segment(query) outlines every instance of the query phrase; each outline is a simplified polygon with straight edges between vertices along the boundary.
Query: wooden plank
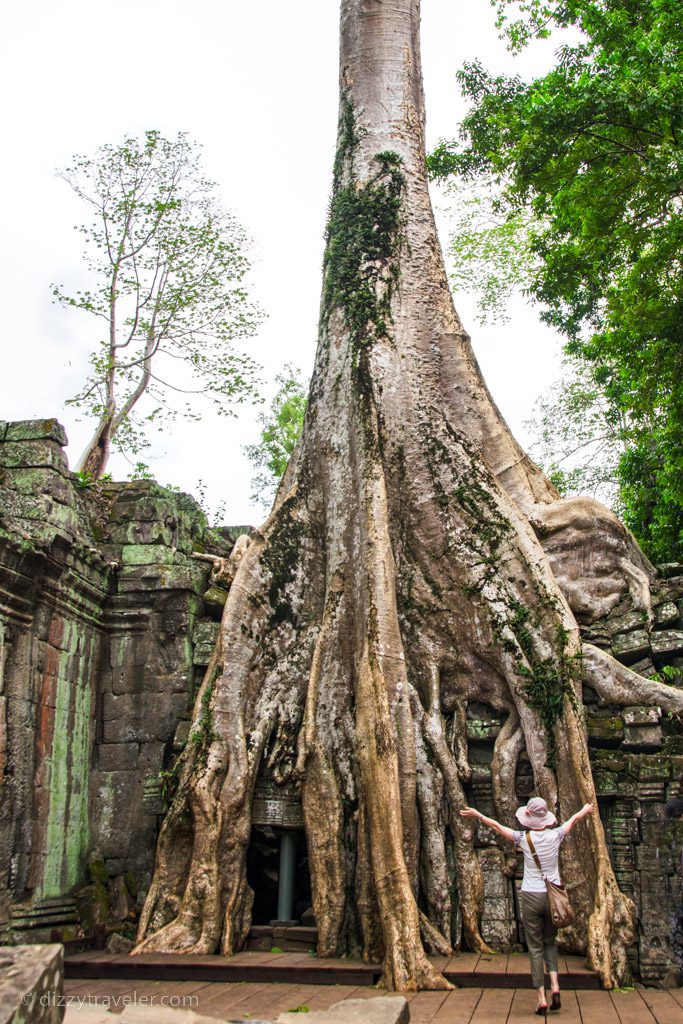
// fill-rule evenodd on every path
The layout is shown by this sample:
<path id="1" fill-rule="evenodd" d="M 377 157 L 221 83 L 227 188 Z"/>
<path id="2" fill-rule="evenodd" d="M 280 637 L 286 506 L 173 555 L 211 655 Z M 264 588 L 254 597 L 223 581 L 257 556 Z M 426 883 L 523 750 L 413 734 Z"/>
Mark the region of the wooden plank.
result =
<path id="1" fill-rule="evenodd" d="M 446 998 L 432 1020 L 431 1024 L 470 1024 L 473 1015 L 482 996 L 483 989 L 467 988 L 469 989 L 459 989 L 448 992 Z"/>
<path id="2" fill-rule="evenodd" d="M 683 1008 L 668 991 L 648 989 L 639 989 L 638 993 L 644 1003 L 648 1007 L 658 1024 L 683 1024 Z"/>
<path id="3" fill-rule="evenodd" d="M 530 1015 L 533 1014 L 538 1003 L 536 991 L 531 989 L 517 989 L 513 992 L 513 996 L 506 1024 L 529 1024 Z"/>
<path id="4" fill-rule="evenodd" d="M 87 993 L 96 982 L 79 979 L 65 979 L 64 984 L 64 990 L 65 994 L 74 994 Z"/>
<path id="5" fill-rule="evenodd" d="M 365 989 L 352 986 L 336 985 L 334 986 L 319 986 L 316 995 L 309 999 L 308 1004 L 311 1010 L 319 1010 L 326 1009 L 336 1003 L 351 998 L 356 998 L 356 994 L 367 990 Z"/>
<path id="6" fill-rule="evenodd" d="M 567 955 L 563 958 L 558 959 L 565 959 L 566 969 L 568 973 L 579 974 L 593 974 L 594 972 L 587 968 L 585 958 L 581 956 L 571 955 Z"/>
<path id="7" fill-rule="evenodd" d="M 269 987 L 267 984 L 257 983 L 238 983 L 234 984 L 207 984 L 197 992 L 199 1000 L 198 1005 L 189 1008 L 200 1014 L 206 1013 L 210 1015 L 212 1010 L 219 1010 L 225 1017 L 229 1012 L 236 1011 L 236 1016 L 242 1016 L 242 1007 L 248 1011 L 246 1003 Z M 175 985 L 160 983 L 168 993 L 175 992 Z"/>
<path id="8" fill-rule="evenodd" d="M 228 957 L 223 958 L 235 964 L 264 964 L 276 962 L 283 964 L 290 963 L 292 959 L 297 960 L 300 954 L 275 953 L 268 951 L 241 951 L 228 958 Z"/>
<path id="9" fill-rule="evenodd" d="M 81 1006 L 85 1005 L 96 1006 L 104 1011 L 110 1010 L 114 1013 L 121 1013 L 126 1004 L 125 999 L 132 1000 L 138 987 L 134 981 L 128 980 L 107 980 L 100 982 L 94 982 L 85 990 L 74 993 L 69 993 Z"/>
<path id="10" fill-rule="evenodd" d="M 523 974 L 528 973 L 530 978 L 530 962 L 527 954 L 519 953 L 509 953 L 506 969 L 506 973 L 515 974 Z"/>
<path id="11" fill-rule="evenodd" d="M 471 1018 L 471 1024 L 506 1024 L 515 990 L 493 989 L 485 989 Z"/>
<path id="12" fill-rule="evenodd" d="M 484 954 L 481 955 L 473 973 L 477 976 L 483 974 L 505 974 L 509 958 L 507 954 L 498 954 L 494 955 Z"/>
<path id="13" fill-rule="evenodd" d="M 318 990 L 318 986 L 306 985 L 293 986 L 285 986 L 277 993 L 269 992 L 270 986 L 266 987 L 261 994 L 247 1001 L 241 1005 L 250 1012 L 251 1016 L 258 1016 L 272 1021 L 281 1013 L 292 1011 L 303 1005 L 309 1006 L 308 1000 L 314 996 Z"/>
<path id="14" fill-rule="evenodd" d="M 76 950 L 75 953 L 79 958 L 88 959 L 97 958 L 103 956 L 103 951 L 94 949 L 84 950 Z"/>
<path id="15" fill-rule="evenodd" d="M 677 1001 L 679 1005 L 683 1006 L 683 988 L 678 988 L 676 989 L 671 989 L 670 991 L 673 998 Z"/>
<path id="16" fill-rule="evenodd" d="M 182 996 L 189 995 L 197 995 L 204 990 L 212 988 L 209 983 L 193 981 L 180 981 L 174 982 L 170 985 L 164 982 L 154 980 L 136 981 L 133 990 L 140 995 L 161 997 L 169 994 Z"/>
<path id="17" fill-rule="evenodd" d="M 268 1019 L 273 1020 L 281 1010 L 274 1012 L 275 1006 L 281 1006 L 284 1002 L 286 1010 L 301 1004 L 301 999 L 297 1002 L 291 1002 L 292 997 L 299 993 L 301 987 L 282 984 L 268 984 L 259 987 L 259 991 L 251 991 L 246 993 L 244 998 L 235 1003 L 233 992 L 222 993 L 218 992 L 211 997 L 201 1000 L 199 1013 L 207 1013 L 211 1011 L 213 1015 L 220 1012 L 225 1016 L 228 1011 L 238 1007 L 237 1017 L 253 1017 L 259 1019 Z"/>
<path id="18" fill-rule="evenodd" d="M 548 1021 L 556 1017 L 562 1024 L 602 1024 L 602 1022 L 594 1021 L 582 1021 L 576 990 L 561 991 L 561 1010 L 557 1013 L 548 1013 Z M 548 1000 L 551 999 L 549 987 L 547 991 Z"/>
<path id="19" fill-rule="evenodd" d="M 635 990 L 625 992 L 613 991 L 609 994 L 621 1024 L 655 1024 L 655 1018 Z"/>
<path id="20" fill-rule="evenodd" d="M 429 1024 L 442 1006 L 449 993 L 447 990 L 445 991 L 424 991 L 417 993 L 410 1002 L 410 1020 L 411 1024 Z"/>
<path id="21" fill-rule="evenodd" d="M 465 972 L 474 972 L 480 956 L 478 953 L 460 952 L 453 954 L 444 970 L 450 971 Z"/>
<path id="22" fill-rule="evenodd" d="M 620 1024 L 619 1018 L 608 991 L 599 991 L 581 990 L 576 993 L 579 1006 L 583 1020 L 587 1024 L 591 1022 L 599 1022 L 599 1024 Z"/>
<path id="23" fill-rule="evenodd" d="M 377 997 L 398 994 L 404 996 L 410 1002 L 418 994 L 415 992 L 405 992 L 397 993 L 389 990 L 363 986 L 358 988 L 354 994 L 353 999 L 372 999 Z"/>

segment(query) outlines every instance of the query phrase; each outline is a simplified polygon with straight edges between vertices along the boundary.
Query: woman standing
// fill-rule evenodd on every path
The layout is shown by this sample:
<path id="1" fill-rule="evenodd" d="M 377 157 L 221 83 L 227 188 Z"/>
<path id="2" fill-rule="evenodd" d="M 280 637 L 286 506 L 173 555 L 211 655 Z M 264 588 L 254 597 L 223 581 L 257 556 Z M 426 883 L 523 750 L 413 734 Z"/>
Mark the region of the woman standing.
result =
<path id="1" fill-rule="evenodd" d="M 561 1008 L 556 937 L 557 931 L 550 916 L 544 876 L 557 884 L 561 884 L 558 861 L 560 845 L 578 821 L 593 813 L 593 805 L 587 804 L 558 828 L 556 816 L 549 811 L 545 799 L 535 797 L 516 811 L 516 817 L 525 830 L 513 830 L 469 807 L 459 813 L 465 817 L 474 817 L 520 848 L 524 856 L 524 872 L 521 890 L 521 910 L 531 965 L 532 983 L 538 993 L 537 1014 L 544 1015 L 548 1010 L 555 1011 Z M 549 973 L 551 982 L 551 1004 L 547 1003 L 544 981 L 544 961 Z M 531 842 L 543 870 L 539 870 L 529 843 L 527 833 L 531 836 Z"/>

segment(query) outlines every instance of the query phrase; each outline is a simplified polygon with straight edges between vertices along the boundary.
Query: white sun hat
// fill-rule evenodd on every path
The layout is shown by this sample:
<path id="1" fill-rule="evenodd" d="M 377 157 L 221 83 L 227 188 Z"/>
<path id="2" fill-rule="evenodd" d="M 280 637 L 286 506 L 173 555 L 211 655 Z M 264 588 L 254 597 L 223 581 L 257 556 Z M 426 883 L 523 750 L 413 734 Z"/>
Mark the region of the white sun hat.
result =
<path id="1" fill-rule="evenodd" d="M 543 798 L 537 797 L 533 797 L 528 801 L 527 805 L 517 809 L 516 814 L 517 819 L 526 827 L 535 830 L 540 830 L 556 824 L 557 820 L 554 814 L 548 810 L 547 803 Z"/>

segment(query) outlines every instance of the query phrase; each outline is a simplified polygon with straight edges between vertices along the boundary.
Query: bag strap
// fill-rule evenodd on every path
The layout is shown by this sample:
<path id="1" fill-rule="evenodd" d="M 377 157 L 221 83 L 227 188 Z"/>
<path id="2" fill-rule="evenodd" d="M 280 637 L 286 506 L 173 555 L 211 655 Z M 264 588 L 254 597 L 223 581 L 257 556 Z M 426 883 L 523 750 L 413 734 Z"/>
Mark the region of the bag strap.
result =
<path id="1" fill-rule="evenodd" d="M 545 881 L 545 876 L 538 856 L 536 851 L 532 840 L 530 831 L 526 831 L 526 838 L 531 852 L 534 860 L 539 871 L 544 879 Z"/>

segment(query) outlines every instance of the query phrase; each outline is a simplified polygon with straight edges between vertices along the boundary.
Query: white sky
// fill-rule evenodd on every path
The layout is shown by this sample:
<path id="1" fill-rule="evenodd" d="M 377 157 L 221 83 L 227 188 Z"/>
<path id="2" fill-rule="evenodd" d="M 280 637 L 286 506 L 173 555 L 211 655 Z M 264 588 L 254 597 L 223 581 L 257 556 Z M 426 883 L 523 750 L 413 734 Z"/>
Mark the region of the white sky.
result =
<path id="1" fill-rule="evenodd" d="M 3 202 L 0 242 L 2 331 L 0 373 L 0 419 L 57 416 L 68 430 L 70 463 L 74 465 L 93 428 L 63 403 L 81 383 L 95 325 L 85 313 L 67 312 L 51 302 L 51 281 L 73 288 L 84 282 L 80 237 L 72 228 L 85 216 L 78 200 L 54 173 L 76 153 L 92 154 L 98 145 L 154 128 L 169 136 L 184 130 L 204 146 L 205 170 L 254 240 L 252 290 L 268 317 L 250 349 L 270 381 L 284 362 L 293 362 L 309 373 L 314 359 L 325 216 L 329 197 L 337 115 L 338 0 L 116 0 L 24 0 L 3 6 L 0 15 L 0 87 L 3 97 L 4 157 L 0 165 L 0 192 Z M 541 73 L 550 61 L 552 42 L 513 61 L 496 36 L 493 12 L 486 1 L 423 0 L 423 64 L 427 104 L 428 144 L 454 134 L 463 109 L 454 74 L 464 60 L 477 57 L 497 72 Z M 210 506 L 226 505 L 225 522 L 260 522 L 263 512 L 249 504 L 251 468 L 240 446 L 258 439 L 257 410 L 245 409 L 235 420 L 207 416 L 201 423 L 178 422 L 155 442 L 153 454 L 143 456 L 159 480 L 195 493 L 203 480 Z M 474 321 L 473 302 L 461 294 L 455 298 L 493 394 L 517 436 L 524 442 L 522 424 L 537 397 L 557 374 L 558 342 L 521 301 L 515 303 L 510 324 L 481 328 Z M 116 478 L 126 478 L 130 467 L 117 455 L 109 465 Z"/>

